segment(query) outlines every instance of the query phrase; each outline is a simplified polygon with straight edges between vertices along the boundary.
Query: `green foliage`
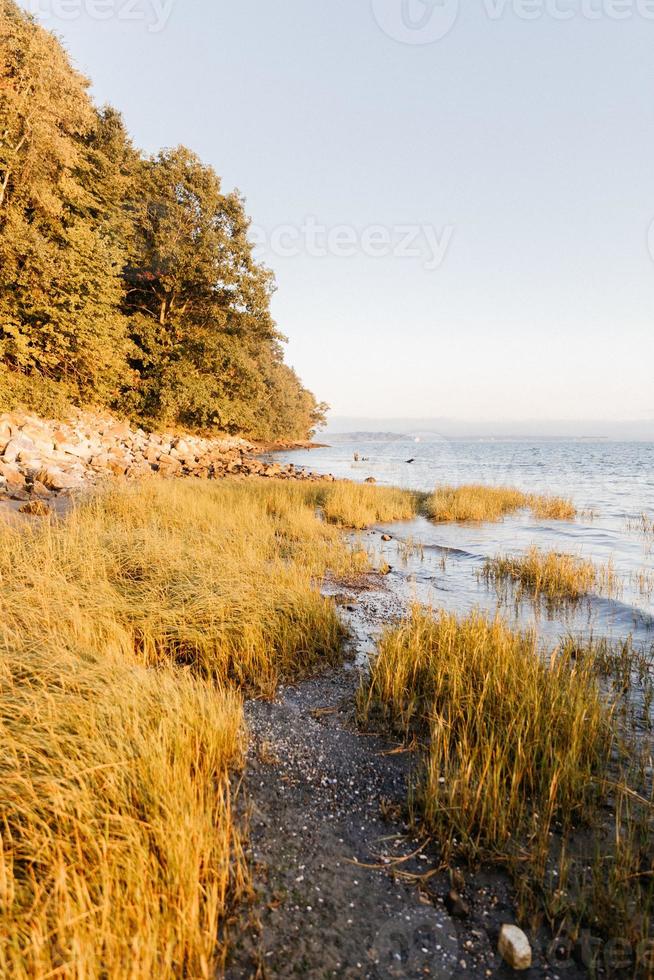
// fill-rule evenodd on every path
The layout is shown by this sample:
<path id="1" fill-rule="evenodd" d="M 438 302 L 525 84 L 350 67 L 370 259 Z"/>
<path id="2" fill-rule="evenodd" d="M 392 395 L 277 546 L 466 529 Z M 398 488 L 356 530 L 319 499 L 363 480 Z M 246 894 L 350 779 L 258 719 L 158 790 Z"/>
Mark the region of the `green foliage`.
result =
<path id="1" fill-rule="evenodd" d="M 42 417 L 55 419 L 69 416 L 74 408 L 61 385 L 42 376 L 28 376 L 21 373 L 8 370 L 5 365 L 0 364 L 0 406 L 3 411 L 31 411 Z"/>
<path id="2" fill-rule="evenodd" d="M 19 392 L 5 402 L 25 401 L 24 391 L 44 392 L 56 386 L 63 400 L 109 406 L 149 422 L 244 433 L 263 438 L 304 438 L 324 419 L 324 410 L 283 362 L 282 339 L 269 313 L 274 276 L 253 259 L 244 204 L 238 193 L 223 194 L 219 176 L 183 146 L 145 159 L 132 148 L 119 115 L 112 109 L 96 110 L 87 93 L 88 82 L 73 70 L 58 40 L 40 27 L 11 0 L 0 0 L 0 362 L 5 368 L 0 394 L 14 382 Z"/>

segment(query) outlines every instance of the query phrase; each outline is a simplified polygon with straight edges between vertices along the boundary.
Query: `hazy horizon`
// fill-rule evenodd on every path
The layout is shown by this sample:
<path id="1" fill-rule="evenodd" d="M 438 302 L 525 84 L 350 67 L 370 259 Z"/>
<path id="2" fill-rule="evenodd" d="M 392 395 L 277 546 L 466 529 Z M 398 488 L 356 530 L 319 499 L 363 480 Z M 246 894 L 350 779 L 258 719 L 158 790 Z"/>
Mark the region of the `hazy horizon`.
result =
<path id="1" fill-rule="evenodd" d="M 289 337 L 288 358 L 307 385 L 339 415 L 463 416 L 555 419 L 563 417 L 650 418 L 654 413 L 650 368 L 654 357 L 654 193 L 651 182 L 654 21 L 643 4 L 607 3 L 491 2 L 468 6 L 419 0 L 332 0 L 329 6 L 289 0 L 282 6 L 255 0 L 245 5 L 185 0 L 21 0 L 45 26 L 58 32 L 78 67 L 92 78 L 95 100 L 114 104 L 123 114 L 136 145 L 151 153 L 163 145 L 186 144 L 245 194 L 261 256 L 275 271 L 279 285 L 272 307 L 281 331 Z"/>
<path id="2" fill-rule="evenodd" d="M 557 439 L 592 439 L 654 442 L 654 419 L 630 420 L 587 420 L 579 419 L 539 420 L 535 419 L 503 420 L 440 418 L 385 418 L 342 416 L 330 414 L 326 427 L 316 438 L 357 433 L 379 434 L 384 433 L 413 436 L 423 434 L 438 438 Z"/>

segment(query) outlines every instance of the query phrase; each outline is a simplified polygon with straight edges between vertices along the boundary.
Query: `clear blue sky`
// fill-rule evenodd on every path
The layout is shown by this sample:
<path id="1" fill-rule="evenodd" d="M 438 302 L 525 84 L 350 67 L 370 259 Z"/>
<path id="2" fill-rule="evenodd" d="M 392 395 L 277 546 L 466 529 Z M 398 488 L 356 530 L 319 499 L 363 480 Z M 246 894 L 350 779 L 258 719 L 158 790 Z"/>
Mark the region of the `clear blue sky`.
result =
<path id="1" fill-rule="evenodd" d="M 62 37 L 77 66 L 93 78 L 95 98 L 121 109 L 135 142 L 147 151 L 184 142 L 217 168 L 226 188 L 239 187 L 263 236 L 262 254 L 278 275 L 274 314 L 289 341 L 288 356 L 307 384 L 340 415 L 523 418 L 654 418 L 654 264 L 648 248 L 648 228 L 654 216 L 654 4 L 645 0 L 476 0 L 458 10 L 452 0 L 287 0 L 22 0 Z M 414 256 L 397 255 L 403 225 L 415 228 Z M 307 218 L 333 232 L 328 246 L 301 230 Z M 436 269 L 434 241 L 446 248 Z"/>

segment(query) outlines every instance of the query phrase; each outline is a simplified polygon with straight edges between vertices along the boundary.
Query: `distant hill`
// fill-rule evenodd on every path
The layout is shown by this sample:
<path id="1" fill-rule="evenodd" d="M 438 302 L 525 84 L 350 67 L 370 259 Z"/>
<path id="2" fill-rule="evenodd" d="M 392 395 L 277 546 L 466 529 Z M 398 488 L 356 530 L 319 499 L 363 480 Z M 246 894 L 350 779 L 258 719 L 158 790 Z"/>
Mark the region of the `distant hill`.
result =
<path id="1" fill-rule="evenodd" d="M 330 440 L 348 433 L 360 438 L 384 439 L 413 438 L 477 439 L 592 440 L 634 441 L 654 442 L 654 420 L 619 421 L 605 420 L 524 420 L 520 421 L 490 420 L 461 420 L 442 418 L 403 419 L 331 416 L 324 437 Z"/>

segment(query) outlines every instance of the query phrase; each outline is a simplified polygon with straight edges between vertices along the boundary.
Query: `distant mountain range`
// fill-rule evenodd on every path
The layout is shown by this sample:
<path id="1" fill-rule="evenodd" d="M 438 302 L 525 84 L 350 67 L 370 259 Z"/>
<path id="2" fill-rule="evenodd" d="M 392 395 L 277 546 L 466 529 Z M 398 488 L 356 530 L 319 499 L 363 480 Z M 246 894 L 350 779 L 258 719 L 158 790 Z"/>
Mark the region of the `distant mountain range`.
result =
<path id="1" fill-rule="evenodd" d="M 560 420 L 550 421 L 534 420 L 512 421 L 490 420 L 461 420 L 442 418 L 423 419 L 391 418 L 376 419 L 356 417 L 332 416 L 322 437 L 347 436 L 361 441 L 367 438 L 390 441 L 403 437 L 431 439 L 490 439 L 509 440 L 513 439 L 556 440 L 564 439 L 579 440 L 640 441 L 654 442 L 654 419 L 629 421 L 597 420 Z"/>

